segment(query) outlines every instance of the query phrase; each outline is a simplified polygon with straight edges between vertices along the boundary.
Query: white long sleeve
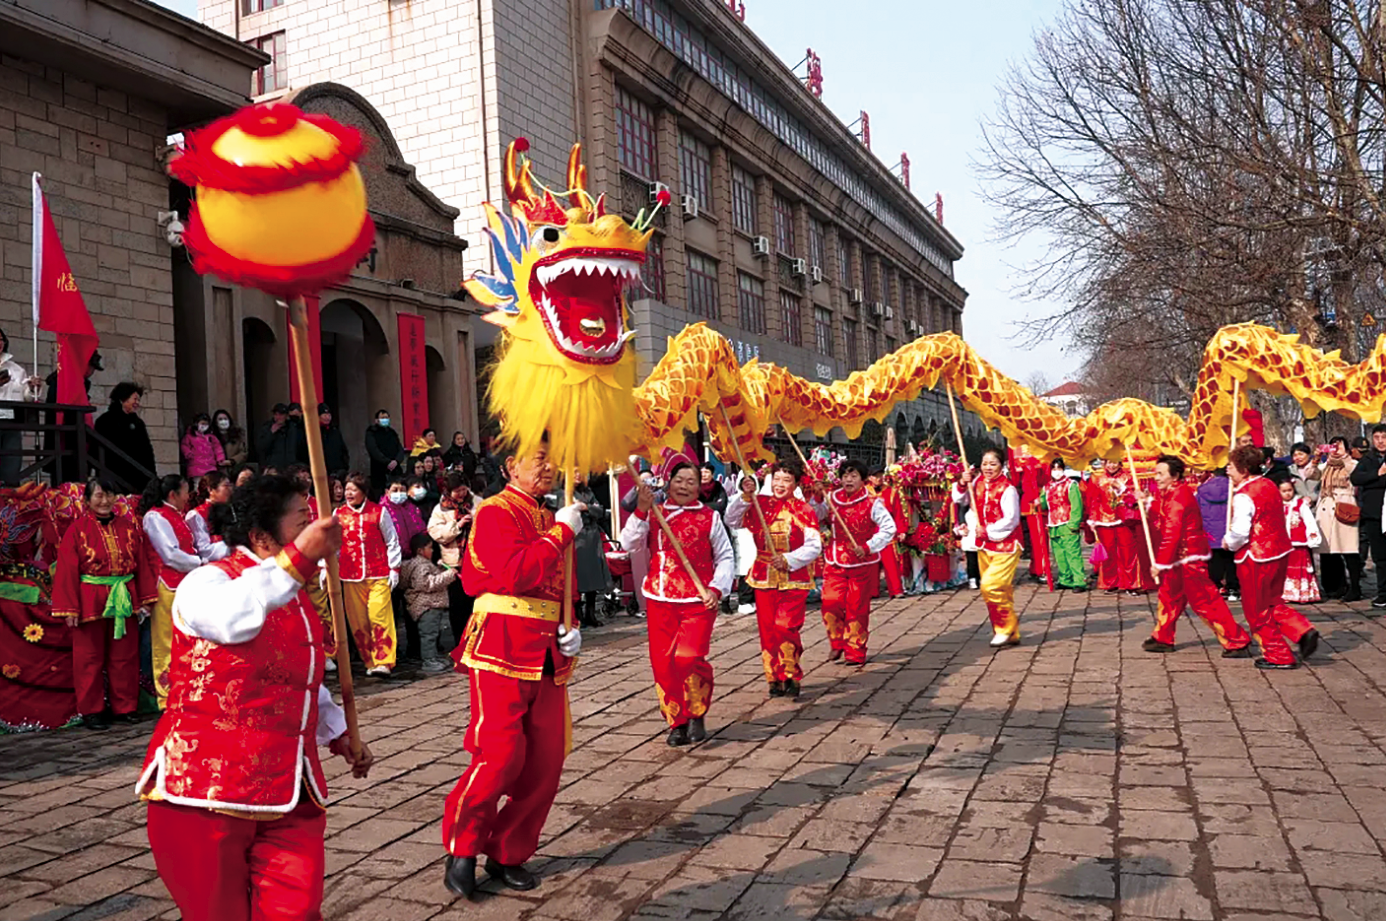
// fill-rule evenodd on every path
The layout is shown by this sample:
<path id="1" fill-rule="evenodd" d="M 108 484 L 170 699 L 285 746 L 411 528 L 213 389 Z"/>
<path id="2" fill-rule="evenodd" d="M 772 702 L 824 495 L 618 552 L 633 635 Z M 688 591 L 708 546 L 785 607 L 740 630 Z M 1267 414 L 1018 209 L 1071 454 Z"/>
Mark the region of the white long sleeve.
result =
<path id="1" fill-rule="evenodd" d="M 718 592 L 719 596 L 725 598 L 730 594 L 735 578 L 735 565 L 734 550 L 726 529 L 714 516 L 709 536 L 714 558 L 714 573 L 710 587 Z"/>
<path id="2" fill-rule="evenodd" d="M 1001 500 L 1002 517 L 998 521 L 986 526 L 987 538 L 994 541 L 1003 541 L 1009 538 L 1021 522 L 1019 494 L 1013 485 L 1008 485 L 1002 495 Z"/>
<path id="3" fill-rule="evenodd" d="M 871 511 L 871 517 L 878 530 L 868 541 L 865 549 L 870 553 L 878 553 L 885 549 L 892 541 L 898 531 L 893 517 L 886 508 L 883 501 L 878 498 L 874 502 Z"/>
<path id="4" fill-rule="evenodd" d="M 387 564 L 392 572 L 398 571 L 402 564 L 402 550 L 399 539 L 390 513 L 383 508 L 380 517 L 380 530 L 385 542 L 387 554 Z"/>
<path id="5" fill-rule="evenodd" d="M 1232 519 L 1224 537 L 1223 545 L 1226 549 L 1237 551 L 1248 543 L 1250 536 L 1254 514 L 1254 504 L 1251 498 L 1243 493 L 1238 493 L 1233 496 Z"/>
<path id="6" fill-rule="evenodd" d="M 724 520 L 728 527 L 735 529 L 743 527 L 745 518 L 748 514 L 753 514 L 751 503 L 746 501 L 740 492 L 732 497 L 724 514 Z"/>
<path id="7" fill-rule="evenodd" d="M 165 565 L 178 572 L 189 573 L 201 566 L 203 561 L 198 555 L 186 553 L 180 548 L 172 527 L 157 510 L 152 509 L 143 517 L 143 526 L 147 537 Z"/>
<path id="8" fill-rule="evenodd" d="M 709 533 L 714 565 L 714 573 L 707 587 L 716 590 L 722 598 L 730 593 L 735 576 L 734 551 L 726 530 L 721 521 L 714 514 Z M 626 551 L 636 552 L 647 546 L 652 525 L 649 515 L 643 517 L 633 513 L 620 532 L 620 543 Z M 664 601 L 688 601 L 697 599 L 661 597 L 658 591 L 658 586 L 650 582 L 648 575 L 643 589 L 645 596 Z M 680 509 L 665 506 L 663 510 L 668 521 L 682 513 Z M 650 572 L 652 576 L 655 571 L 652 566 Z"/>
<path id="9" fill-rule="evenodd" d="M 1322 532 L 1312 511 L 1309 500 L 1303 496 L 1297 499 L 1299 513 L 1306 526 L 1306 544 L 1308 548 L 1313 549 L 1320 547 L 1323 540 Z"/>
<path id="10" fill-rule="evenodd" d="M 318 719 L 315 736 L 317 744 L 321 746 L 326 745 L 344 734 L 348 730 L 344 710 L 338 705 L 325 685 L 320 685 L 318 692 Z"/>
<path id="11" fill-rule="evenodd" d="M 805 528 L 804 533 L 805 543 L 799 548 L 783 554 L 788 568 L 792 572 L 806 567 L 821 555 L 823 548 L 821 536 L 817 529 Z"/>
<path id="12" fill-rule="evenodd" d="M 952 488 L 951 495 L 954 503 L 963 507 L 968 507 L 972 504 L 971 499 L 970 490 L 964 489 L 961 483 L 955 483 Z"/>
<path id="13" fill-rule="evenodd" d="M 195 548 L 200 558 L 205 562 L 214 562 L 224 558 L 230 554 L 230 548 L 221 540 L 213 541 L 208 530 L 206 519 L 194 509 L 185 516 L 185 521 L 192 534 Z"/>
<path id="14" fill-rule="evenodd" d="M 261 561 L 235 579 L 215 565 L 200 567 L 184 578 L 175 593 L 172 615 L 174 626 L 187 635 L 225 645 L 244 643 L 256 637 L 270 612 L 291 602 L 303 585 L 272 556 Z"/>

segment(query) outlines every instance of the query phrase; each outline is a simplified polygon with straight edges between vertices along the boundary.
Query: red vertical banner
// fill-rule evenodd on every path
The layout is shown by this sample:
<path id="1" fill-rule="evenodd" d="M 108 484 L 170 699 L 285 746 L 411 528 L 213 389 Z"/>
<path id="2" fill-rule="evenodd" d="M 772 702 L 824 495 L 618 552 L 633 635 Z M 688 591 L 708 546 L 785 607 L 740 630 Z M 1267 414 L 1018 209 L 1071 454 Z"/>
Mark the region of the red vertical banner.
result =
<path id="1" fill-rule="evenodd" d="M 315 385 L 319 401 L 324 401 L 323 369 L 322 364 L 322 341 L 320 323 L 320 299 L 316 297 L 305 297 L 308 326 L 308 338 L 310 346 L 312 367 Z M 292 335 L 288 338 L 289 346 L 289 377 L 291 402 L 301 402 L 297 377 L 294 369 L 297 360 Z M 316 407 L 304 407 L 304 416 L 312 418 L 316 413 Z M 288 315 L 286 310 L 285 316 L 286 324 Z"/>
<path id="2" fill-rule="evenodd" d="M 401 435 L 406 449 L 410 448 L 429 424 L 428 393 L 425 350 L 425 322 L 422 316 L 404 313 L 398 313 L 398 330 L 401 380 L 401 408 L 402 424 Z"/>

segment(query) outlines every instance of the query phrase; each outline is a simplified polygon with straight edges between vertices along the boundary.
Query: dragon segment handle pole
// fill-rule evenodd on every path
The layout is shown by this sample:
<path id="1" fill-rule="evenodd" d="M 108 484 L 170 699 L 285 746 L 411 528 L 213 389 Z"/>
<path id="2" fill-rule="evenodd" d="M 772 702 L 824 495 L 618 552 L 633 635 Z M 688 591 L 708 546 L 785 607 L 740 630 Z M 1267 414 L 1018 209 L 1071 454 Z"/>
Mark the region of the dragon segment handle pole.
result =
<path id="1" fill-rule="evenodd" d="M 337 672 L 352 756 L 359 756 L 361 748 L 350 659 L 350 646 L 345 617 L 338 557 L 333 553 L 325 559 L 326 586 L 334 631 L 337 639 Z M 295 373 L 303 406 L 317 406 L 319 399 L 311 363 L 306 302 L 302 297 L 294 297 L 288 303 L 290 335 L 294 347 Z M 316 424 L 304 425 L 314 495 L 318 497 L 319 518 L 330 517 L 330 493 L 320 429 Z"/>
<path id="2" fill-rule="evenodd" d="M 739 467 L 744 474 L 749 473 L 747 466 L 725 407 L 719 400 L 719 406 L 726 428 L 728 440 L 731 442 Z M 753 494 L 752 503 L 766 540 L 770 541 L 770 532 L 762 509 L 758 501 L 757 495 Z"/>
<path id="3" fill-rule="evenodd" d="M 1229 455 L 1228 462 L 1230 466 L 1230 454 L 1236 447 L 1238 418 L 1240 414 L 1239 406 L 1240 392 L 1240 380 L 1234 377 L 1234 386 L 1232 402 L 1232 417 L 1230 426 Z M 1229 530 L 1232 521 L 1233 499 L 1231 486 L 1229 477 L 1229 491 L 1226 510 L 1226 518 L 1225 527 Z"/>
<path id="4" fill-rule="evenodd" d="M 959 457 L 964 469 L 969 469 L 965 447 L 960 425 L 959 416 L 951 384 L 945 384 L 955 435 L 959 449 Z"/>
<path id="5" fill-rule="evenodd" d="M 846 526 L 830 495 L 825 498 L 833 517 L 835 524 L 848 539 L 851 543 L 853 550 L 860 552 L 862 548 Z M 786 427 L 786 432 L 789 436 L 789 440 L 799 458 L 807 469 L 808 461 L 797 442 L 793 434 L 789 434 Z M 785 428 L 782 418 L 777 416 L 781 428 Z"/>
<path id="6" fill-rule="evenodd" d="M 1146 509 L 1137 494 L 1137 505 L 1141 518 L 1144 538 L 1153 567 L 1155 557 L 1153 549 L 1153 542 Z M 1139 493 L 1140 487 L 1133 456 L 1129 444 L 1125 449 L 1129 468 L 1132 478 L 1132 488 Z"/>

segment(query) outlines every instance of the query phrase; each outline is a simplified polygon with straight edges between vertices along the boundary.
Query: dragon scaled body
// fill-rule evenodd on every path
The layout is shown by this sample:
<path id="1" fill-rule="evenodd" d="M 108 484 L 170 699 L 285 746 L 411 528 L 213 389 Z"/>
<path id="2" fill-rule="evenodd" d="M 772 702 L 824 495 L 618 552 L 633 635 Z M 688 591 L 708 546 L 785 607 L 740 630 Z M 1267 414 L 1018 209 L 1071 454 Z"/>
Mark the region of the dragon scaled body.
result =
<path id="1" fill-rule="evenodd" d="M 623 290 L 638 282 L 651 232 L 644 211 L 631 225 L 588 194 L 578 145 L 571 150 L 566 189 L 557 194 L 534 181 L 522 139 L 511 144 L 505 159 L 505 184 L 512 214 L 486 206 L 496 272 L 477 274 L 463 284 L 470 295 L 493 311 L 485 318 L 505 329 L 488 396 L 491 413 L 500 419 L 502 441 L 528 452 L 548 437 L 551 457 L 563 469 L 603 470 L 635 453 L 654 458 L 665 448 L 681 449 L 686 431 L 697 429 L 699 411 L 708 419 L 718 456 L 734 459 L 733 438 L 746 458 L 774 459 L 760 438 L 773 424 L 823 435 L 838 426 L 855 438 L 867 420 L 882 420 L 895 405 L 945 382 L 989 426 L 1041 457 L 1122 459 L 1128 448 L 1146 457 L 1168 452 L 1201 469 L 1225 464 L 1234 379 L 1243 387 L 1296 397 L 1309 416 L 1328 410 L 1378 421 L 1386 378 L 1386 347 L 1381 340 L 1367 359 L 1356 366 L 1302 344 L 1297 337 L 1252 324 L 1224 327 L 1205 349 L 1189 417 L 1130 398 L 1108 402 L 1081 418 L 1070 418 L 1000 372 L 951 332 L 921 337 L 844 380 L 825 385 L 804 380 L 779 367 L 752 361 L 740 366 L 727 339 L 701 323 L 690 326 L 670 340 L 667 353 L 638 387 Z"/>

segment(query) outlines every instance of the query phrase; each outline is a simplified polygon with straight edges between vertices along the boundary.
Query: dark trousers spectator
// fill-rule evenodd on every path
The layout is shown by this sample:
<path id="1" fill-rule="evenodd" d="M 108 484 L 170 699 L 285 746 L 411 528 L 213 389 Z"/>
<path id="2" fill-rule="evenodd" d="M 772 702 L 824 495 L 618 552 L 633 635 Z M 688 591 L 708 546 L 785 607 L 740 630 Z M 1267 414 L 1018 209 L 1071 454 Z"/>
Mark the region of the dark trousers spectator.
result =
<path id="1" fill-rule="evenodd" d="M 409 615 L 403 591 L 397 588 L 392 594 L 392 602 L 397 628 L 402 621 L 404 641 L 401 645 L 399 659 L 423 658 L 425 660 L 436 656 L 436 652 L 422 648 L 418 623 Z"/>
<path id="2" fill-rule="evenodd" d="M 1360 595 L 1360 586 L 1364 565 L 1363 557 L 1359 553 L 1343 554 L 1322 553 L 1320 557 L 1322 588 L 1325 597 L 1341 597 L 1348 593 L 1350 589 L 1355 589 L 1354 595 Z"/>
<path id="3" fill-rule="evenodd" d="M 967 575 L 969 579 L 975 582 L 980 583 L 981 578 L 978 551 L 965 551 Z"/>
<path id="4" fill-rule="evenodd" d="M 1361 517 L 1359 527 L 1359 555 L 1364 566 L 1369 553 L 1375 567 L 1376 591 L 1374 605 L 1386 606 L 1386 578 L 1382 577 L 1386 569 L 1386 534 L 1382 534 L 1382 522 L 1380 518 Z"/>
<path id="5" fill-rule="evenodd" d="M 1213 548 L 1208 566 L 1209 577 L 1224 595 L 1240 595 L 1240 586 L 1237 575 L 1234 555 L 1232 551 L 1221 548 Z"/>
<path id="6" fill-rule="evenodd" d="M 460 579 L 454 581 L 448 585 L 449 610 L 448 614 L 449 622 L 456 644 L 461 644 L 474 606 L 474 598 L 466 594 L 462 587 Z"/>

